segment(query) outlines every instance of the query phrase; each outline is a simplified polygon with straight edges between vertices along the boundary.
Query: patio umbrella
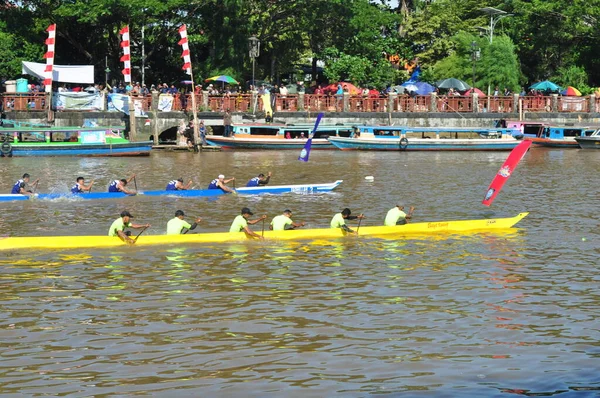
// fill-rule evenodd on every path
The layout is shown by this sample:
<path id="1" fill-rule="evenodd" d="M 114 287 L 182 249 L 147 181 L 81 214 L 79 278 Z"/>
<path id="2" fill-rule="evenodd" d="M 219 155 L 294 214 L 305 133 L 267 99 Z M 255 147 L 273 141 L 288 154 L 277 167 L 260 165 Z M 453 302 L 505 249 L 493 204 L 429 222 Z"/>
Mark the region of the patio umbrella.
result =
<path id="1" fill-rule="evenodd" d="M 476 88 L 472 88 L 468 90 L 463 94 L 466 96 L 472 96 L 470 95 L 474 92 L 478 94 L 478 96 L 483 97 L 485 96 L 485 92 L 484 94 L 480 89 Z"/>
<path id="2" fill-rule="evenodd" d="M 568 86 L 565 90 L 561 91 L 561 94 L 567 96 L 580 96 L 582 95 L 580 91 L 577 89 L 571 86 Z"/>
<path id="3" fill-rule="evenodd" d="M 558 91 L 562 88 L 561 87 L 550 81 L 547 80 L 533 84 L 530 88 L 531 89 L 542 91 Z"/>
<path id="4" fill-rule="evenodd" d="M 235 79 L 230 76 L 226 75 L 221 75 L 217 76 L 211 77 L 205 80 L 205 82 L 214 81 L 233 84 L 239 84 Z"/>
<path id="5" fill-rule="evenodd" d="M 455 78 L 446 78 L 448 79 L 444 79 L 437 82 L 437 86 L 438 88 L 447 89 L 453 88 L 459 91 L 464 91 L 469 89 L 472 87 L 463 81 Z"/>

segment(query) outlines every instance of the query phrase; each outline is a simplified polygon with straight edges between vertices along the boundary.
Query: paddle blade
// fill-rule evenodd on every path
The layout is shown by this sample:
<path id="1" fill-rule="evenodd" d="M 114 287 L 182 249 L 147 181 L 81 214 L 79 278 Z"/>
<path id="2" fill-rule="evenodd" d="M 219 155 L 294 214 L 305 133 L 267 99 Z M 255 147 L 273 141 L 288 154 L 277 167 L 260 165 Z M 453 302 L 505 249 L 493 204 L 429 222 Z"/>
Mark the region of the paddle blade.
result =
<path id="1" fill-rule="evenodd" d="M 504 163 L 492 181 L 482 202 L 486 206 L 490 206 L 508 179 L 512 174 L 516 167 L 528 150 L 532 143 L 532 141 L 527 140 L 522 142 L 513 149 Z"/>
<path id="2" fill-rule="evenodd" d="M 308 162 L 311 148 L 312 140 L 312 138 L 317 130 L 320 122 L 324 114 L 323 113 L 319 113 L 316 120 L 314 127 L 304 147 L 301 152 L 300 156 L 298 158 L 299 162 L 300 161 Z"/>

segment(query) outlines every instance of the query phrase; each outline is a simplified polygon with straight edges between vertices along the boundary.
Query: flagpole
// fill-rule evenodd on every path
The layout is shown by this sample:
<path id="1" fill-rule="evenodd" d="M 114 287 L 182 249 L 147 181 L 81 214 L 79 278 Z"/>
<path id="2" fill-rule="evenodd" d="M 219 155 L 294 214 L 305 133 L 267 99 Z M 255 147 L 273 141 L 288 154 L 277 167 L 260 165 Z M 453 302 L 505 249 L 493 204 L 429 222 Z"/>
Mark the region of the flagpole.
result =
<path id="1" fill-rule="evenodd" d="M 192 88 L 191 97 L 192 103 L 193 125 L 194 137 L 194 141 L 196 145 L 199 145 L 200 141 L 199 133 L 199 129 L 197 115 L 197 110 L 195 94 L 195 84 L 192 69 L 190 66 L 190 79 L 192 82 Z"/>

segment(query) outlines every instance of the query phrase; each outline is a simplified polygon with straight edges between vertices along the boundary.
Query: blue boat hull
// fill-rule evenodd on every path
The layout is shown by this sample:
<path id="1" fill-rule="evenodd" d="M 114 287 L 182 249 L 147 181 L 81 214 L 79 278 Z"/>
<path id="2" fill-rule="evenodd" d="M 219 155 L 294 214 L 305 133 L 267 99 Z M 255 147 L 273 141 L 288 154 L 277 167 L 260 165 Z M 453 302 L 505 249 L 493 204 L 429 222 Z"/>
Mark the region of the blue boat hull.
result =
<path id="1" fill-rule="evenodd" d="M 113 144 L 94 144 L 62 145 L 58 144 L 40 145 L 12 144 L 12 156 L 16 157 L 29 156 L 148 156 L 152 148 L 152 141 L 146 141 L 144 142 L 137 142 Z"/>
<path id="2" fill-rule="evenodd" d="M 205 190 L 155 191 L 149 191 L 141 192 L 136 195 L 129 195 L 122 193 L 96 192 L 80 194 L 61 193 L 37 194 L 33 196 L 33 200 L 55 200 L 60 199 L 83 200 L 115 199 L 124 198 L 131 196 L 164 196 L 187 197 L 212 197 L 225 194 L 225 192 L 219 189 L 207 189 Z M 236 189 L 236 193 L 242 195 L 271 194 L 296 193 L 307 194 L 331 191 L 341 184 L 343 180 L 339 180 L 333 183 L 323 184 L 308 184 L 253 187 L 244 187 Z M 0 202 L 5 201 L 19 201 L 32 199 L 28 195 L 18 195 L 6 194 L 0 196 Z"/>

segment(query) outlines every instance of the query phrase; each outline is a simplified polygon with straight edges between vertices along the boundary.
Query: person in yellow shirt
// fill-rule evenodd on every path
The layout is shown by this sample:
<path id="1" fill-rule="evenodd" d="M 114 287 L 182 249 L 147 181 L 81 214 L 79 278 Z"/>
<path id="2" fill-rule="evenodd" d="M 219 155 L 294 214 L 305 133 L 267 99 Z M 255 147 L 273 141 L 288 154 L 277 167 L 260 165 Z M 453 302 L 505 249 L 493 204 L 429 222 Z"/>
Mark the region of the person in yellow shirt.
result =
<path id="1" fill-rule="evenodd" d="M 292 216 L 292 210 L 287 209 L 282 213 L 284 214 L 274 217 L 270 225 L 270 229 L 276 231 L 291 230 L 300 227 L 304 226 L 306 224 L 303 222 L 299 223 L 293 222 L 291 218 Z"/>
<path id="2" fill-rule="evenodd" d="M 236 217 L 233 222 L 230 228 L 230 233 L 240 232 L 244 231 L 247 235 L 258 238 L 262 238 L 262 236 L 252 231 L 248 226 L 248 224 L 254 225 L 260 221 L 266 219 L 268 215 L 263 215 L 257 219 L 250 221 L 249 219 L 254 213 L 248 208 L 246 207 L 241 210 L 241 214 Z"/>
<path id="3" fill-rule="evenodd" d="M 202 220 L 199 216 L 192 225 L 184 220 L 185 213 L 181 210 L 177 210 L 175 213 L 175 217 L 167 223 L 167 228 L 166 235 L 173 235 L 186 234 L 190 230 L 194 230 L 197 226 Z"/>
<path id="4" fill-rule="evenodd" d="M 387 226 L 403 225 L 407 223 L 410 218 L 411 220 L 415 207 L 411 206 L 407 215 L 404 211 L 404 204 L 398 202 L 395 207 L 389 210 L 385 218 L 384 225 Z"/>
<path id="5" fill-rule="evenodd" d="M 350 208 L 345 208 L 341 212 L 336 214 L 332 219 L 330 224 L 331 228 L 340 228 L 349 233 L 355 233 L 355 231 L 351 229 L 347 226 L 345 222 L 346 220 L 363 219 L 365 215 L 361 214 L 357 216 L 352 216 Z"/>
<path id="6" fill-rule="evenodd" d="M 135 224 L 131 223 L 131 219 L 134 218 L 129 211 L 124 211 L 120 213 L 120 217 L 112 223 L 107 236 L 115 237 L 119 237 L 125 242 L 129 244 L 133 244 L 137 241 L 130 237 L 129 231 L 125 232 L 124 228 L 146 229 L 150 227 L 150 224 Z"/>

